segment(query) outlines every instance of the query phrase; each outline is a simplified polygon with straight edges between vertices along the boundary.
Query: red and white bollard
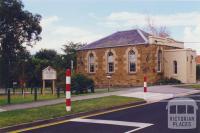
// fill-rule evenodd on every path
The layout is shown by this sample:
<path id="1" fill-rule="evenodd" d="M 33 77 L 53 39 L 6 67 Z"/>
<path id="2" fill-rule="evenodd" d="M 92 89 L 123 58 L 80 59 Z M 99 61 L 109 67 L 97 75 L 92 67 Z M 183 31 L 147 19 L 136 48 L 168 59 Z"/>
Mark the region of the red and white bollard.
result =
<path id="1" fill-rule="evenodd" d="M 145 74 L 144 79 L 144 92 L 147 92 L 147 78 Z"/>
<path id="2" fill-rule="evenodd" d="M 67 69 L 66 72 L 66 111 L 71 111 L 71 73 L 70 69 Z"/>

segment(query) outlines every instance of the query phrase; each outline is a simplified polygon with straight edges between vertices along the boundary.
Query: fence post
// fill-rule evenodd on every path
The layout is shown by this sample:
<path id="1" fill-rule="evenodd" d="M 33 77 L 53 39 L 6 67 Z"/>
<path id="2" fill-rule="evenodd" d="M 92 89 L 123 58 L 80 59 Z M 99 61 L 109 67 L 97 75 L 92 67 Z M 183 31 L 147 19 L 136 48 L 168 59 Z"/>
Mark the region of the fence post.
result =
<path id="1" fill-rule="evenodd" d="M 15 87 L 13 87 L 13 94 L 15 94 Z"/>
<path id="2" fill-rule="evenodd" d="M 144 92 L 147 92 L 147 76 L 145 74 L 144 79 Z"/>
<path id="3" fill-rule="evenodd" d="M 7 93 L 8 99 L 7 97 L 8 102 L 7 100 L 8 104 L 12 103 L 9 101 L 11 100 L 10 97 L 10 89 L 9 87 L 7 91 L 9 92 L 7 92 L 8 94 Z"/>
<path id="4" fill-rule="evenodd" d="M 71 73 L 70 69 L 67 69 L 66 72 L 66 111 L 71 111 Z"/>
<path id="5" fill-rule="evenodd" d="M 37 101 L 37 88 L 35 86 L 34 91 L 34 101 Z"/>
<path id="6" fill-rule="evenodd" d="M 57 91 L 57 98 L 60 98 L 60 88 L 58 86 Z"/>

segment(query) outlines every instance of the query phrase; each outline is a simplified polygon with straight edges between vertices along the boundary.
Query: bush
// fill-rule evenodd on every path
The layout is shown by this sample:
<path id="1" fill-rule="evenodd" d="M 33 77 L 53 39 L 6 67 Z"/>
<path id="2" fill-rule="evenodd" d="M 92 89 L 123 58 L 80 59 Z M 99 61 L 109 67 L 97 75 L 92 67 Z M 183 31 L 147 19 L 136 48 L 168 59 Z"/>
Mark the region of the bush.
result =
<path id="1" fill-rule="evenodd" d="M 196 77 L 199 81 L 200 77 L 200 65 L 197 65 L 196 68 Z"/>
<path id="2" fill-rule="evenodd" d="M 158 84 L 167 85 L 170 84 L 181 84 L 181 81 L 177 79 L 173 78 L 169 78 L 165 77 L 166 78 L 162 78 L 155 83 Z"/>
<path id="3" fill-rule="evenodd" d="M 94 81 L 86 76 L 82 74 L 74 74 L 76 75 L 72 75 L 72 79 L 71 86 L 72 92 L 76 91 L 74 92 L 77 94 L 86 92 L 86 94 L 89 88 L 91 91 L 92 92 L 94 92 Z"/>

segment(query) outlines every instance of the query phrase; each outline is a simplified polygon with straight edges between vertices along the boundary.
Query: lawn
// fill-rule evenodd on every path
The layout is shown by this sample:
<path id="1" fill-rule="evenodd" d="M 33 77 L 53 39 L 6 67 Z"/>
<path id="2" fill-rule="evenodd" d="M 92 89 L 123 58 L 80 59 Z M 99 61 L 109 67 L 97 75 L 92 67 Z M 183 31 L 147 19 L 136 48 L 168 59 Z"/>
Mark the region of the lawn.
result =
<path id="1" fill-rule="evenodd" d="M 20 93 L 13 95 L 12 93 L 11 98 L 11 104 L 15 104 L 24 103 L 34 102 L 34 94 L 30 94 L 30 90 L 29 93 L 25 95 L 24 99 L 21 93 Z M 38 94 L 38 98 L 37 99 L 38 101 L 47 100 L 51 100 L 59 98 L 57 96 L 57 94 L 53 95 L 51 93 L 47 93 L 44 95 Z M 108 92 L 107 88 L 100 88 L 102 89 L 97 89 L 96 88 L 95 93 L 88 93 L 76 95 L 75 94 L 71 95 L 74 97 L 76 96 L 89 95 L 101 93 L 105 93 Z M 0 95 L 0 106 L 8 104 L 7 103 L 7 96 L 5 95 Z M 110 92 L 118 91 L 121 89 L 116 88 L 112 88 L 111 87 Z M 60 98 L 64 98 L 66 96 L 63 94 L 63 90 L 60 95 Z M 19 92 L 20 92 L 20 90 L 16 91 Z M 46 91 L 49 92 L 51 91 Z"/>
<path id="2" fill-rule="evenodd" d="M 30 102 L 34 102 L 34 95 L 28 94 L 25 95 L 23 99 L 23 96 L 21 94 L 17 94 L 15 95 L 11 95 L 11 104 L 26 103 Z M 47 94 L 43 95 L 40 94 L 39 93 L 37 97 L 38 101 L 44 100 L 48 100 L 55 99 L 57 98 L 57 95 Z M 0 105 L 6 105 L 7 103 L 7 96 L 3 95 L 4 96 L 0 96 Z M 64 94 L 61 94 L 60 97 L 65 97 Z"/>
<path id="3" fill-rule="evenodd" d="M 193 84 L 191 85 L 182 85 L 177 87 L 179 87 L 191 89 L 198 89 L 196 90 L 200 89 L 200 84 Z"/>
<path id="4" fill-rule="evenodd" d="M 70 112 L 66 112 L 65 108 L 65 104 L 60 104 L 48 106 L 39 107 L 30 109 L 26 109 L 18 110 L 3 112 L 0 113 L 0 127 L 4 127 L 18 124 L 35 121 L 38 120 L 50 119 L 51 118 L 59 117 L 67 115 L 72 114 L 83 112 L 86 112 L 100 109 L 104 109 L 110 107 L 126 104 L 131 103 L 142 101 L 142 99 L 132 98 L 128 97 L 116 96 L 110 96 L 106 97 L 98 98 L 93 99 L 77 101 L 72 102 L 72 111 Z"/>

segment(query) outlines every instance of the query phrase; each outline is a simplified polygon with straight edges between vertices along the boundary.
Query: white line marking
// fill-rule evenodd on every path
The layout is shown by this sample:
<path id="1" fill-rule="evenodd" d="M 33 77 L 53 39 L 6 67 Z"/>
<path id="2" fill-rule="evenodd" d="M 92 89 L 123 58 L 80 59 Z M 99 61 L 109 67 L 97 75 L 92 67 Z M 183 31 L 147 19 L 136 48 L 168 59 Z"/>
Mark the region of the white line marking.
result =
<path id="1" fill-rule="evenodd" d="M 141 128 L 137 128 L 126 132 L 124 133 L 132 133 L 136 131 L 140 130 L 144 128 L 147 128 L 145 127 Z"/>
<path id="2" fill-rule="evenodd" d="M 77 119 L 73 119 L 69 121 L 76 122 L 80 122 L 89 123 L 104 124 L 113 125 L 126 126 L 135 127 L 139 127 L 135 129 L 124 133 L 131 133 L 135 131 L 141 130 L 141 129 L 154 125 L 149 123 L 132 122 L 119 121 L 107 120 L 103 120 L 91 119 L 87 119 L 75 118 Z"/>

